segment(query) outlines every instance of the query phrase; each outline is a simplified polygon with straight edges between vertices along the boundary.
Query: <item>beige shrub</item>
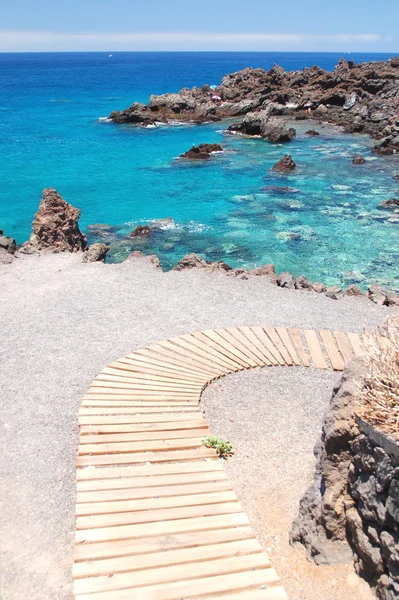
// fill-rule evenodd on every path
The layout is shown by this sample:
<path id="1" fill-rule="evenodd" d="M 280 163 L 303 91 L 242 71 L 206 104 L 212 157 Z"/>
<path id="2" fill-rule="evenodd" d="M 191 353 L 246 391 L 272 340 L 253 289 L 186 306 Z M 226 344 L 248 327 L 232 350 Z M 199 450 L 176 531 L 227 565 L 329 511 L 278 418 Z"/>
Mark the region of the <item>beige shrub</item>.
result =
<path id="1" fill-rule="evenodd" d="M 373 425 L 380 430 L 399 439 L 399 316 L 393 316 L 388 318 L 384 325 L 376 332 L 366 332 L 365 343 L 367 353 L 365 359 L 367 374 L 364 385 L 360 395 L 360 405 L 357 412 L 359 416 Z"/>

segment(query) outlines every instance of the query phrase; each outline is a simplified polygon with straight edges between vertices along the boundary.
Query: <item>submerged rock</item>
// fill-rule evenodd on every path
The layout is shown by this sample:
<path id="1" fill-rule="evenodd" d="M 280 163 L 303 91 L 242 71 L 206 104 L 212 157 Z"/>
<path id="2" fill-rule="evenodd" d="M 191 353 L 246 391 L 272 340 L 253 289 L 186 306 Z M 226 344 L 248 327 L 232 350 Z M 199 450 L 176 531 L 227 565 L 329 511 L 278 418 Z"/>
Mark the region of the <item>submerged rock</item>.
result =
<path id="1" fill-rule="evenodd" d="M 129 235 L 129 237 L 148 237 L 152 235 L 152 230 L 149 226 L 145 225 L 144 226 L 140 225 L 138 225 Z"/>
<path id="2" fill-rule="evenodd" d="M 395 198 L 391 198 L 393 199 L 386 200 L 380 203 L 377 208 L 386 210 L 392 209 L 399 208 L 399 199 Z"/>
<path id="3" fill-rule="evenodd" d="M 357 155 L 352 159 L 352 163 L 355 165 L 358 165 L 366 163 L 366 162 L 365 158 L 359 155 Z"/>
<path id="4" fill-rule="evenodd" d="M 280 195 L 289 194 L 295 194 L 299 193 L 299 190 L 288 186 L 281 186 L 269 185 L 261 188 L 261 191 L 263 191 L 271 193 Z"/>
<path id="5" fill-rule="evenodd" d="M 61 252 L 76 252 L 84 250 L 87 245 L 86 238 L 79 228 L 78 222 L 80 215 L 80 210 L 67 203 L 58 193 L 54 188 L 48 188 L 43 190 L 42 199 L 32 225 L 32 233 L 28 242 L 23 244 L 21 251 L 27 253 L 42 251 L 52 252 L 56 253 Z"/>
<path id="6" fill-rule="evenodd" d="M 106 256 L 111 247 L 103 243 L 95 243 L 90 245 L 84 254 L 83 258 L 83 262 L 87 263 L 98 262 L 105 262 Z"/>
<path id="7" fill-rule="evenodd" d="M 296 168 L 296 164 L 290 155 L 287 154 L 276 163 L 272 168 L 272 170 L 276 170 L 282 172 L 289 172 Z"/>
<path id="8" fill-rule="evenodd" d="M 317 130 L 313 129 L 312 129 L 307 131 L 306 130 L 305 134 L 310 136 L 312 137 L 321 135 L 320 134 Z"/>
<path id="9" fill-rule="evenodd" d="M 205 160 L 209 159 L 212 153 L 217 152 L 223 152 L 223 147 L 219 144 L 213 144 L 203 143 L 198 146 L 194 146 L 188 151 L 181 155 L 179 158 L 183 159 L 198 160 Z"/>

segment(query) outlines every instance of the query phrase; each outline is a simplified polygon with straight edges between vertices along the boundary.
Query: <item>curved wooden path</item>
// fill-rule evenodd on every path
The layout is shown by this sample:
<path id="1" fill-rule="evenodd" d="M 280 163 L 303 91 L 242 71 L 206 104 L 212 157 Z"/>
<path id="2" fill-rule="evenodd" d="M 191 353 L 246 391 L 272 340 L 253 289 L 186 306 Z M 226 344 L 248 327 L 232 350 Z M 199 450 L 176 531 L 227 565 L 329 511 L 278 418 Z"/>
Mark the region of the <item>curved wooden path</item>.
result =
<path id="1" fill-rule="evenodd" d="M 214 451 L 202 445 L 202 437 L 209 435 L 208 425 L 199 408 L 201 393 L 206 385 L 224 375 L 245 369 L 269 366 L 298 366 L 340 370 L 355 356 L 363 354 L 362 336 L 349 333 L 264 327 L 257 326 L 219 329 L 179 336 L 136 351 L 111 364 L 96 377 L 84 398 L 79 412 L 80 438 L 77 462 L 76 544 L 73 571 L 75 600 L 199 600 L 203 599 L 280 600 L 287 597 L 277 575 L 261 547 Z"/>

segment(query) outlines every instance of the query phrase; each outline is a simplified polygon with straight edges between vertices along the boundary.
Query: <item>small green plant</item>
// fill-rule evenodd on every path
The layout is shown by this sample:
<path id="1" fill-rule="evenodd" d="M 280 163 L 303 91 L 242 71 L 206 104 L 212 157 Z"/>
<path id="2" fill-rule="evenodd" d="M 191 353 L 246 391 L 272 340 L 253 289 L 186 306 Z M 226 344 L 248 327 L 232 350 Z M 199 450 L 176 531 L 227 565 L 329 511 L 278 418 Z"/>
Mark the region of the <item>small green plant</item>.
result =
<path id="1" fill-rule="evenodd" d="M 221 438 L 217 436 L 209 436 L 202 439 L 202 444 L 207 447 L 214 448 L 216 451 L 219 457 L 224 458 L 231 456 L 234 452 L 233 446 L 229 441 L 225 441 Z"/>

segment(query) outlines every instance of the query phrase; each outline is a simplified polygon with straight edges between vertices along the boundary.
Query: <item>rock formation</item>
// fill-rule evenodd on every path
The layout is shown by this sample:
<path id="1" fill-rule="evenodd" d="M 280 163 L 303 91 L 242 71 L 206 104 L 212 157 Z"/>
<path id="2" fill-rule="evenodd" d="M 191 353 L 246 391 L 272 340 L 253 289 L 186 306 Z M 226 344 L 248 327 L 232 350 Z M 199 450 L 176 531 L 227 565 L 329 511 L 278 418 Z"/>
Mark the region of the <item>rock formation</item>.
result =
<path id="1" fill-rule="evenodd" d="M 364 164 L 366 161 L 363 156 L 358 155 L 354 157 L 352 161 L 353 164 L 356 165 Z"/>
<path id="2" fill-rule="evenodd" d="M 198 160 L 206 160 L 210 158 L 213 152 L 221 152 L 224 150 L 220 144 L 211 144 L 203 143 L 198 146 L 194 146 L 188 151 L 181 155 L 179 158 L 183 159 Z"/>
<path id="3" fill-rule="evenodd" d="M 377 140 L 374 152 L 385 154 L 391 154 L 399 150 L 399 58 L 386 61 L 356 64 L 352 61 L 340 60 L 334 71 L 329 72 L 317 67 L 305 68 L 301 71 L 288 72 L 276 65 L 269 70 L 247 68 L 225 76 L 219 86 L 213 90 L 207 85 L 190 89 L 186 88 L 177 93 L 151 97 L 148 105 L 136 103 L 124 111 L 115 111 L 109 116 L 116 123 L 130 123 L 141 126 L 153 125 L 159 122 L 189 121 L 198 123 L 266 111 L 268 117 L 282 114 L 301 119 L 309 117 L 341 125 L 348 132 L 361 132 L 368 133 Z"/>
<path id="4" fill-rule="evenodd" d="M 259 136 L 272 143 L 285 143 L 291 141 L 296 135 L 296 130 L 292 128 L 287 129 L 283 121 L 279 120 L 274 117 L 270 117 L 271 112 L 269 109 L 261 112 L 248 114 L 241 122 L 233 124 L 228 127 L 228 132 L 238 133 L 251 136 Z"/>
<path id="5" fill-rule="evenodd" d="M 129 237 L 148 237 L 152 235 L 152 230 L 149 226 L 145 225 L 144 226 L 140 225 L 138 225 L 129 235 Z"/>
<path id="6" fill-rule="evenodd" d="M 14 261 L 14 255 L 17 249 L 16 241 L 12 237 L 4 235 L 2 230 L 0 230 L 0 264 L 8 264 Z"/>
<path id="7" fill-rule="evenodd" d="M 311 137 L 319 136 L 321 134 L 316 130 L 313 129 L 306 131 L 305 134 L 310 136 Z"/>
<path id="8" fill-rule="evenodd" d="M 79 229 L 78 223 L 80 215 L 80 210 L 67 203 L 53 188 L 48 188 L 43 190 L 43 195 L 32 225 L 32 233 L 28 242 L 23 244 L 21 251 L 27 253 L 32 253 L 41 251 L 58 253 L 59 252 L 76 252 L 84 250 L 87 244 L 86 238 Z"/>
<path id="9" fill-rule="evenodd" d="M 289 172 L 296 168 L 296 164 L 290 155 L 287 154 L 275 164 L 272 168 L 274 170 L 282 172 Z"/>
<path id="10" fill-rule="evenodd" d="M 399 209 L 399 199 L 395 198 L 394 198 L 384 201 L 378 205 L 378 208 L 381 209 Z"/>
<path id="11" fill-rule="evenodd" d="M 83 258 L 83 262 L 87 263 L 98 262 L 105 262 L 106 256 L 111 247 L 103 243 L 94 243 L 88 247 L 84 254 Z"/>

